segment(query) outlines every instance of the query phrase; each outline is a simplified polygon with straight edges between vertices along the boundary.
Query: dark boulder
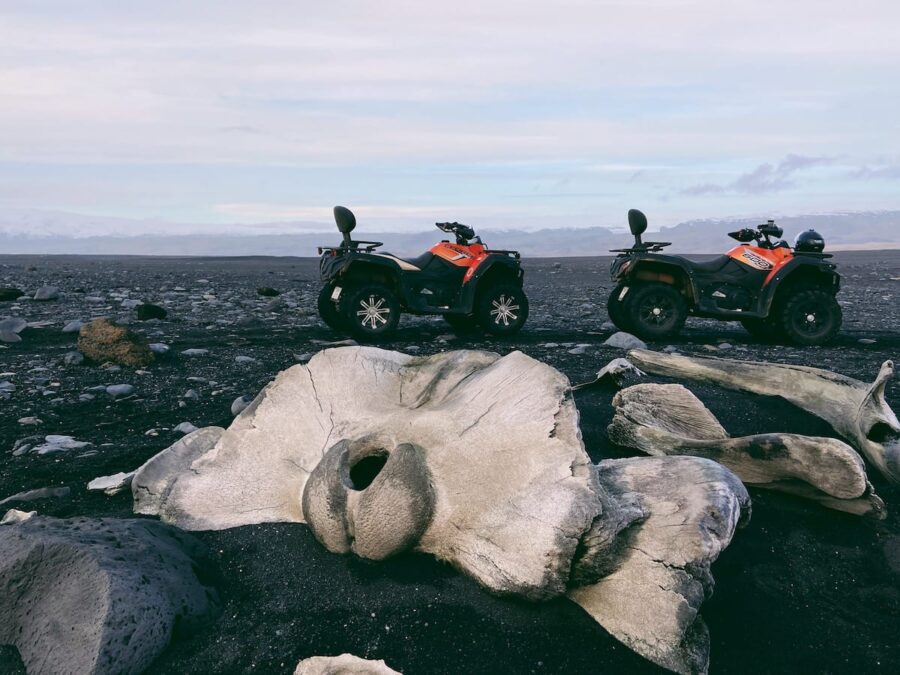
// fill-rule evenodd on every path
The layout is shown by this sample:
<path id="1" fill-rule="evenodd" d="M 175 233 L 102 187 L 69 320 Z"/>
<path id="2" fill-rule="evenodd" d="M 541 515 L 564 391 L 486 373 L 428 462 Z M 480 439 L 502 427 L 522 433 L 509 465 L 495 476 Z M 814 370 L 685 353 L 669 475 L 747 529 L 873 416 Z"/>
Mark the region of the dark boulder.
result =
<path id="1" fill-rule="evenodd" d="M 175 637 L 182 637 L 212 619 L 219 611 L 219 596 L 211 581 L 211 563 L 203 546 L 191 536 L 157 521 L 126 519 L 60 519 L 35 515 L 22 522 L 0 527 L 0 644 L 15 645 L 28 673 L 119 673 L 144 671 Z"/>
<path id="2" fill-rule="evenodd" d="M 24 295 L 24 292 L 17 288 L 7 287 L 0 287 L 0 302 L 5 302 L 12 301 L 16 300 Z"/>
<path id="3" fill-rule="evenodd" d="M 144 321 L 154 319 L 162 320 L 166 318 L 167 312 L 164 308 L 154 304 L 146 303 L 135 306 L 135 308 L 138 320 Z"/>
<path id="4" fill-rule="evenodd" d="M 262 287 L 257 289 L 258 295 L 265 297 L 275 297 L 280 295 L 280 291 L 270 287 Z"/>

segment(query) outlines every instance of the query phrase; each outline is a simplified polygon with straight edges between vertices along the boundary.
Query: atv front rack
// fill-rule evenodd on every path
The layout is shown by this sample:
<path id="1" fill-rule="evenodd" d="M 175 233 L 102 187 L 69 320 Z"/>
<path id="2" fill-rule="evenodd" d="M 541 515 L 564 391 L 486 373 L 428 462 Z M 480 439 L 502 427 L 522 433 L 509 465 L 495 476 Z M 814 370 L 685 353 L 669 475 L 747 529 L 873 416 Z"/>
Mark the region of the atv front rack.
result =
<path id="1" fill-rule="evenodd" d="M 349 246 L 342 244 L 338 246 L 321 246 L 317 248 L 319 256 L 325 253 L 330 253 L 333 255 L 346 252 L 355 251 L 371 252 L 377 248 L 383 246 L 383 242 L 365 241 L 352 241 Z"/>

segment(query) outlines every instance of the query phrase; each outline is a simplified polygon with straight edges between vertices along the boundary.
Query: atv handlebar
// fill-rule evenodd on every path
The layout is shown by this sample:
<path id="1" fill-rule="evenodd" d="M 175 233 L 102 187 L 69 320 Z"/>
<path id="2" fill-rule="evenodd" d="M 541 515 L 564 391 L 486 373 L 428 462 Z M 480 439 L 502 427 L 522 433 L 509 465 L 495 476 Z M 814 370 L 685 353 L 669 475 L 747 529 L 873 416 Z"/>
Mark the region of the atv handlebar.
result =
<path id="1" fill-rule="evenodd" d="M 434 225 L 443 232 L 453 233 L 456 237 L 458 244 L 465 244 L 475 237 L 475 232 L 472 227 L 456 222 L 438 222 Z"/>

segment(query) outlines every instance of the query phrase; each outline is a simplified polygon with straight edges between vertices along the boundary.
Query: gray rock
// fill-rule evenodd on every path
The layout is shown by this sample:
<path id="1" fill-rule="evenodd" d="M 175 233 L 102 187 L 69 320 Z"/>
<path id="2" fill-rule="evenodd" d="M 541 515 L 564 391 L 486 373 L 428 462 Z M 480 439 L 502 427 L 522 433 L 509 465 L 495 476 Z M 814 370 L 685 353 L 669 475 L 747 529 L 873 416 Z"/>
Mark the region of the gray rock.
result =
<path id="1" fill-rule="evenodd" d="M 188 389 L 184 394 L 182 398 L 195 401 L 200 399 L 200 394 L 194 389 Z"/>
<path id="2" fill-rule="evenodd" d="M 329 657 L 323 656 L 310 657 L 299 662 L 293 675 L 402 675 L 397 671 L 390 669 L 383 660 L 367 660 L 346 653 L 338 656 Z"/>
<path id="3" fill-rule="evenodd" d="M 63 358 L 64 363 L 67 365 L 81 365 L 84 361 L 84 356 L 80 352 L 76 351 L 72 351 L 66 353 Z"/>
<path id="4" fill-rule="evenodd" d="M 28 416 L 17 419 L 18 424 L 25 426 L 35 426 L 39 425 L 43 423 L 41 419 L 35 416 Z"/>
<path id="5" fill-rule="evenodd" d="M 77 319 L 66 323 L 62 330 L 63 333 L 78 333 L 85 324 L 85 322 L 79 319 Z"/>
<path id="6" fill-rule="evenodd" d="M 7 380 L 3 380 L 5 381 L 0 381 L 0 392 L 5 393 L 10 393 L 15 392 L 17 388 L 15 384 Z"/>
<path id="7" fill-rule="evenodd" d="M 130 396 L 134 393 L 135 389 L 133 385 L 127 384 L 119 384 L 115 385 L 106 386 L 105 390 L 108 395 L 114 398 L 120 398 Z"/>
<path id="8" fill-rule="evenodd" d="M 646 343 L 633 335 L 621 331 L 614 334 L 607 339 L 603 344 L 606 346 L 622 349 L 646 349 L 647 347 Z"/>
<path id="9" fill-rule="evenodd" d="M 255 358 L 243 355 L 235 356 L 235 362 L 239 364 L 249 364 L 259 362 Z"/>
<path id="10" fill-rule="evenodd" d="M 22 341 L 22 339 L 18 333 L 11 331 L 0 331 L 0 342 L 7 343 L 18 343 Z"/>
<path id="11" fill-rule="evenodd" d="M 7 525 L 21 523 L 38 514 L 34 511 L 26 512 L 15 509 L 9 509 L 0 521 L 0 525 Z"/>
<path id="12" fill-rule="evenodd" d="M 107 476 L 98 477 L 90 481 L 87 486 L 88 491 L 101 491 L 110 496 L 114 495 L 130 486 L 136 471 L 126 472 L 122 472 Z"/>
<path id="13" fill-rule="evenodd" d="M 245 395 L 234 400 L 230 408 L 232 416 L 237 416 L 251 404 L 254 398 L 253 396 Z"/>
<path id="14" fill-rule="evenodd" d="M 0 595 L 0 643 L 16 646 L 28 673 L 135 673 L 145 671 L 168 644 L 175 630 L 184 636 L 216 616 L 219 610 L 218 591 L 198 580 L 194 569 L 210 569 L 211 563 L 202 545 L 190 536 L 156 521 L 126 519 L 58 519 L 35 515 L 22 522 L 0 526 L 0 588 L 17 590 Z"/>
<path id="15" fill-rule="evenodd" d="M 32 298 L 37 301 L 47 301 L 59 299 L 59 292 L 58 288 L 50 286 L 45 286 L 38 289 Z"/>
<path id="16" fill-rule="evenodd" d="M 170 350 L 168 345 L 161 343 L 150 343 L 149 347 L 152 353 L 160 355 L 165 354 Z"/>
<path id="17" fill-rule="evenodd" d="M 79 450 L 91 445 L 91 442 L 78 441 L 71 436 L 63 435 L 47 435 L 44 439 L 44 443 L 33 447 L 31 451 L 40 455 L 55 454 L 61 452 L 67 452 L 73 450 Z"/>
<path id="18" fill-rule="evenodd" d="M 204 356 L 209 353 L 209 349 L 197 348 L 190 348 L 181 352 L 181 355 L 189 357 L 195 357 Z"/>
<path id="19" fill-rule="evenodd" d="M 20 492 L 15 494 L 4 499 L 0 500 L 0 505 L 15 502 L 32 501 L 40 499 L 57 498 L 63 498 L 69 496 L 71 492 L 70 487 L 46 487 Z"/>
<path id="20" fill-rule="evenodd" d="M 172 429 L 174 432 L 184 434 L 190 434 L 198 430 L 196 426 L 189 422 L 182 422 Z"/>
<path id="21" fill-rule="evenodd" d="M 11 318 L 5 318 L 0 321 L 0 333 L 4 332 L 21 333 L 28 325 L 26 320 L 19 318 L 13 317 Z"/>

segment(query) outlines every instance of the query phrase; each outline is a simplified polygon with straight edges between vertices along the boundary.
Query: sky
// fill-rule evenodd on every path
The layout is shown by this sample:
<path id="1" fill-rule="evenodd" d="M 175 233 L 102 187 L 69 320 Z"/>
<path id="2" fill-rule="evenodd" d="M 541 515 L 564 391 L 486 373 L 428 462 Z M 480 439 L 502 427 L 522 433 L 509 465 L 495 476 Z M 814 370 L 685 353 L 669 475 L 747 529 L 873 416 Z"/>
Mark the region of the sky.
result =
<path id="1" fill-rule="evenodd" d="M 35 209 L 140 219 L 127 227 L 152 231 L 159 221 L 204 224 L 208 230 L 231 223 L 266 223 L 267 229 L 327 221 L 334 203 L 355 209 L 361 228 L 421 230 L 436 220 L 459 220 L 483 227 L 622 226 L 628 208 L 643 208 L 654 226 L 701 218 L 900 209 L 900 4 L 894 0 L 754 0 L 605 0 L 299 1 L 0 0 L 0 215 Z"/>

